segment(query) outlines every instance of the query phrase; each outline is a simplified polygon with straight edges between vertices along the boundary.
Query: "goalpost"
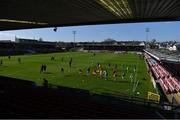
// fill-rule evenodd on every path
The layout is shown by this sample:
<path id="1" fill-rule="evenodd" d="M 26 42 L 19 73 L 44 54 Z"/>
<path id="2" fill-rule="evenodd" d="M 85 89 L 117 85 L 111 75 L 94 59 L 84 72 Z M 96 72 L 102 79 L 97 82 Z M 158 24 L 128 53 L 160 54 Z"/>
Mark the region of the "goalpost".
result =
<path id="1" fill-rule="evenodd" d="M 133 79 L 130 81 L 133 82 L 132 87 L 132 96 L 136 90 L 139 83 L 139 78 L 137 81 L 137 75 L 138 67 L 139 63 L 137 63 L 137 67 L 135 68 L 137 68 L 134 74 L 135 74 Z"/>
<path id="2" fill-rule="evenodd" d="M 139 83 L 139 80 L 138 80 L 134 82 L 133 87 L 133 91 L 132 92 L 134 93 Z"/>

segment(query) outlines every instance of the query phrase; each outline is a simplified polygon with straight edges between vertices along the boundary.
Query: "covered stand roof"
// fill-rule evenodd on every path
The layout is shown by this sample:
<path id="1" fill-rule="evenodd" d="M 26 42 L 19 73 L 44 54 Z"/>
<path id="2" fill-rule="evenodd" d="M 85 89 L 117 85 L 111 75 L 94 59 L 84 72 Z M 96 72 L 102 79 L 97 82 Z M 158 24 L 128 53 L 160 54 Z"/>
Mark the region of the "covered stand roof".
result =
<path id="1" fill-rule="evenodd" d="M 0 0 L 0 30 L 24 29 L 31 28 L 53 27 L 58 26 L 86 25 L 94 24 L 117 23 L 141 22 L 164 21 L 180 21 L 180 0 Z"/>

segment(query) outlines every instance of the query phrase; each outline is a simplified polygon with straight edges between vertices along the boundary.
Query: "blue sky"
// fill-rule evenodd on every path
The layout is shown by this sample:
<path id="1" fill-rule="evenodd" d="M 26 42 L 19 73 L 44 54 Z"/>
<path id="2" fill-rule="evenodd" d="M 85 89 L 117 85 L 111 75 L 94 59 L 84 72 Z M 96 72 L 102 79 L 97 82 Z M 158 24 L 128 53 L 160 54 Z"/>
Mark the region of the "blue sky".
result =
<path id="1" fill-rule="evenodd" d="M 81 26 L 71 27 L 59 27 L 56 33 L 53 30 L 53 28 L 33 29 L 22 30 L 6 31 L 0 31 L 0 40 L 12 40 L 14 41 L 15 36 L 19 37 L 28 38 L 32 38 L 39 39 L 40 37 L 47 41 L 64 41 L 69 42 L 73 41 L 73 31 L 77 31 L 76 37 L 76 41 L 103 41 L 103 40 L 108 38 L 112 38 L 119 41 L 134 40 L 146 40 L 146 37 L 145 28 L 150 28 L 149 36 L 149 40 L 154 38 L 158 41 L 164 41 L 175 40 L 180 42 L 180 22 L 156 22 L 152 23 L 136 23 L 120 24 L 100 25 Z"/>

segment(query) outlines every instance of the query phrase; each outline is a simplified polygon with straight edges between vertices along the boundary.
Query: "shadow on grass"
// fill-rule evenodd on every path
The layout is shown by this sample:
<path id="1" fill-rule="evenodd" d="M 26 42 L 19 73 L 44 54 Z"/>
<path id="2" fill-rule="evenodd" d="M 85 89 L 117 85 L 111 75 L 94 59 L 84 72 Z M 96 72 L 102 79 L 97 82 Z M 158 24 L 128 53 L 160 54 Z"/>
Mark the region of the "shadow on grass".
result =
<path id="1" fill-rule="evenodd" d="M 0 64 L 0 68 L 5 68 L 9 66 L 1 65 Z"/>
<path id="2" fill-rule="evenodd" d="M 109 81 L 117 83 L 130 83 L 130 81 L 124 80 L 111 80 L 113 79 L 109 80 L 111 79 L 105 81 Z"/>
<path id="3" fill-rule="evenodd" d="M 50 72 L 44 72 L 44 74 L 53 74 Z"/>

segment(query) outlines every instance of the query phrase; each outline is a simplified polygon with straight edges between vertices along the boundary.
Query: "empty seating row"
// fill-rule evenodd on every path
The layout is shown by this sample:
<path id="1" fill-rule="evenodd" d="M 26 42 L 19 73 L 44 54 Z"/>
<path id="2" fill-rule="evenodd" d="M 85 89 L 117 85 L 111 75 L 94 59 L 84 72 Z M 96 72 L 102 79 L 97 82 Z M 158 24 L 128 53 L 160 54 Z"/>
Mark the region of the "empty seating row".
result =
<path id="1" fill-rule="evenodd" d="M 172 74 L 165 69 L 158 63 L 154 60 L 147 54 L 145 53 L 144 55 L 148 64 L 150 68 L 154 74 L 157 80 L 158 81 L 159 81 L 161 87 L 163 88 L 164 92 L 169 93 L 173 93 L 180 92 L 180 82 L 174 77 L 172 77 Z"/>

